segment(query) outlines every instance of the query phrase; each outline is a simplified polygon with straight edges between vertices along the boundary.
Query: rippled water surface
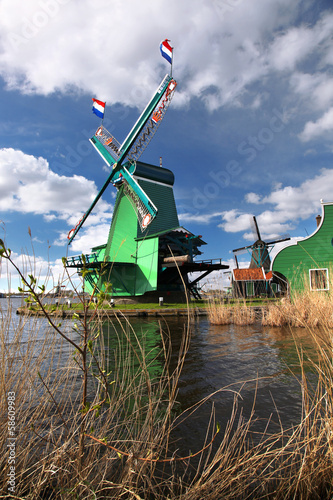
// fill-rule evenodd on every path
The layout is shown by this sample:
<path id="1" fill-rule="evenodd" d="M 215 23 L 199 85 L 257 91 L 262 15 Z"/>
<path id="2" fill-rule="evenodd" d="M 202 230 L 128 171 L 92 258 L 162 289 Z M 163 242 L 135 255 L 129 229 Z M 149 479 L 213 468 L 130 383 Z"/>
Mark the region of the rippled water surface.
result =
<path id="1" fill-rule="evenodd" d="M 297 424 L 301 415 L 301 391 L 298 379 L 299 373 L 296 345 L 301 345 L 311 353 L 311 343 L 305 331 L 265 327 L 258 325 L 240 327 L 232 325 L 224 326 L 215 326 L 210 324 L 207 318 L 201 317 L 191 323 L 191 341 L 180 379 L 178 398 L 180 408 L 184 409 L 213 394 L 181 427 L 180 432 L 187 442 L 194 438 L 202 440 L 213 404 L 216 412 L 216 420 L 224 427 L 230 417 L 235 394 L 239 394 L 239 405 L 242 406 L 245 418 L 249 417 L 255 399 L 255 415 L 258 420 L 255 426 L 259 431 L 264 429 L 269 418 L 271 431 L 278 430 L 280 419 L 285 427 Z M 150 369 L 152 377 L 158 377 L 163 367 L 163 358 L 158 354 L 161 347 L 161 328 L 171 336 L 173 353 L 171 367 L 175 365 L 183 333 L 187 327 L 186 318 L 169 318 L 165 320 L 153 319 L 149 320 L 135 319 L 130 320 L 133 329 L 139 339 L 145 343 L 145 350 L 151 359 Z M 123 338 L 122 342 L 128 342 L 122 335 L 123 324 L 116 320 L 103 331 L 107 335 L 108 353 L 112 362 L 115 346 L 119 345 L 119 339 Z M 12 299 L 13 312 L 11 321 L 13 330 L 22 319 L 15 314 L 15 310 L 20 304 L 20 299 Z M 35 322 L 29 319 L 24 325 L 25 334 L 21 342 L 27 341 Z M 36 337 L 42 340 L 47 323 L 44 319 L 38 319 L 39 329 Z M 0 299 L 2 322 L 6 321 L 7 299 Z"/>
<path id="2" fill-rule="evenodd" d="M 221 326 L 211 325 L 206 317 L 200 317 L 191 323 L 191 340 L 179 384 L 178 402 L 182 411 L 212 394 L 210 398 L 187 420 L 180 426 L 179 435 L 187 441 L 196 438 L 203 438 L 213 405 L 216 413 L 216 419 L 224 428 L 231 415 L 235 394 L 239 394 L 239 407 L 243 408 L 244 417 L 249 418 L 255 401 L 255 423 L 252 430 L 262 431 L 270 420 L 269 429 L 272 433 L 280 429 L 280 420 L 285 428 L 299 423 L 302 407 L 299 379 L 300 373 L 296 346 L 300 346 L 308 352 L 312 352 L 311 342 L 304 330 L 299 329 L 292 332 L 288 329 L 262 327 L 260 324 L 241 327 L 233 325 Z M 185 318 L 169 318 L 165 321 L 131 319 L 131 324 L 139 338 L 144 338 L 147 353 L 151 358 L 151 366 L 152 376 L 156 376 L 162 369 L 162 359 L 155 355 L 161 346 L 160 337 L 161 329 L 171 335 L 173 353 L 171 368 L 175 366 L 184 330 L 188 327 Z M 116 342 L 116 337 L 112 340 L 112 330 L 108 330 L 110 345 Z"/>

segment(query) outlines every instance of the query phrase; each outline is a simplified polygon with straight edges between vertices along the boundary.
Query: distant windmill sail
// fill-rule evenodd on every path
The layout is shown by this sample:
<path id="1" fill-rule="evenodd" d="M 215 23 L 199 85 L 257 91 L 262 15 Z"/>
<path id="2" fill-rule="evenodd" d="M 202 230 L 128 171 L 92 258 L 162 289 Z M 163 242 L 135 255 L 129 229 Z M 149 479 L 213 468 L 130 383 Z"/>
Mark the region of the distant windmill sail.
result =
<path id="1" fill-rule="evenodd" d="M 278 239 L 269 242 L 262 240 L 257 221 L 255 216 L 253 216 L 254 234 L 256 238 L 255 242 L 251 245 L 246 246 L 232 250 L 235 256 L 239 253 L 246 251 L 251 253 L 251 259 L 249 267 L 251 269 L 262 268 L 266 271 L 269 271 L 271 263 L 270 253 L 274 244 L 290 240 L 290 237 L 287 235 Z"/>

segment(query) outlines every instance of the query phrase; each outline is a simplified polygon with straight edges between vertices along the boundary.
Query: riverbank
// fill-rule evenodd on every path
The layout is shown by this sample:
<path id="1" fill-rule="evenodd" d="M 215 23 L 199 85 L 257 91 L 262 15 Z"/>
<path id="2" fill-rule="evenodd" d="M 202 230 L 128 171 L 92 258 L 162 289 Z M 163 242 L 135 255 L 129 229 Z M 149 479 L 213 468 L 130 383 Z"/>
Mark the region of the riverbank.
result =
<path id="1" fill-rule="evenodd" d="M 201 303 L 190 302 L 186 308 L 184 304 L 165 304 L 161 306 L 154 304 L 146 304 L 144 308 L 141 304 L 119 304 L 111 306 L 107 303 L 98 308 L 98 316 L 133 317 L 152 317 L 203 316 L 209 316 L 211 320 L 212 310 L 222 309 L 226 311 L 229 310 L 234 310 L 246 307 L 247 311 L 251 311 L 251 317 L 260 320 L 267 309 L 268 305 L 266 302 L 261 304 L 253 304 L 253 301 L 246 303 L 237 301 L 213 305 L 208 302 L 201 301 Z M 63 319 L 70 319 L 75 315 L 81 318 L 84 316 L 84 312 L 81 304 L 74 303 L 69 305 L 66 303 L 58 305 L 46 305 L 47 314 L 52 317 L 59 317 Z M 17 308 L 16 314 L 22 315 L 45 316 L 45 314 L 40 307 L 25 307 Z M 97 310 L 96 305 L 91 304 L 86 314 L 89 317 L 96 315 Z"/>
<path id="2" fill-rule="evenodd" d="M 190 315 L 197 316 L 207 316 L 208 312 L 206 307 L 177 308 L 170 306 L 171 307 L 151 308 L 142 308 L 138 309 L 134 308 L 111 308 L 113 307 L 98 309 L 98 313 L 99 317 L 104 315 L 108 317 L 112 316 L 121 317 L 154 317 L 177 316 L 186 316 Z M 52 317 L 58 317 L 70 319 L 75 315 L 83 318 L 85 314 L 82 309 L 77 309 L 74 307 L 66 309 L 59 307 L 57 309 L 48 311 L 48 314 Z M 40 309 L 33 309 L 25 307 L 21 307 L 17 309 L 17 314 L 39 316 L 45 316 L 45 313 Z M 89 317 L 96 315 L 96 309 L 89 309 L 86 314 Z"/>
<path id="3" fill-rule="evenodd" d="M 293 296 L 293 301 L 286 297 L 281 299 L 266 299 L 268 298 L 245 300 L 234 299 L 226 300 L 209 300 L 191 301 L 186 305 L 182 303 L 173 303 L 167 304 L 123 302 L 116 303 L 107 301 L 96 303 L 91 301 L 86 303 L 63 300 L 63 302 L 43 304 L 44 312 L 40 304 L 27 304 L 18 308 L 16 312 L 19 315 L 27 315 L 41 317 L 46 316 L 67 319 L 100 317 L 98 318 L 151 318 L 182 317 L 195 318 L 201 316 L 206 316 L 211 324 L 221 326 L 231 324 L 243 326 L 259 323 L 263 326 L 290 327 L 316 327 L 333 328 L 333 302 L 330 294 L 316 293 L 304 293 Z"/>

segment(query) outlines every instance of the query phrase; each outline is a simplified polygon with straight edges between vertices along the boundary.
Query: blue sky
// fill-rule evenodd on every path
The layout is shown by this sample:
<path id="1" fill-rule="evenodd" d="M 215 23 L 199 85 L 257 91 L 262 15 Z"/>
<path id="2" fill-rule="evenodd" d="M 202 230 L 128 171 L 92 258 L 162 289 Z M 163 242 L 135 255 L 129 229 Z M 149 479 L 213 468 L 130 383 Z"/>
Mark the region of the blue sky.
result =
<path id="1" fill-rule="evenodd" d="M 173 75 L 178 84 L 175 96 L 160 128 L 140 160 L 158 165 L 160 156 L 164 165 L 175 173 L 174 191 L 181 225 L 205 239 L 203 259 L 220 258 L 232 266 L 232 249 L 254 242 L 250 216 L 256 215 L 263 238 L 275 238 L 288 232 L 293 240 L 305 237 L 315 230 L 315 216 L 321 212 L 320 200 L 333 201 L 332 135 L 333 125 L 333 11 L 331 2 L 320 0 L 177 0 L 161 1 L 100 0 L 97 4 L 89 0 L 1 0 L 0 8 L 0 218 L 7 243 L 19 263 L 26 254 L 35 256 L 36 272 L 43 279 L 49 271 L 56 283 L 63 255 L 89 252 L 91 246 L 106 242 L 116 191 L 110 186 L 71 246 L 67 250 L 67 234 L 90 205 L 107 176 L 106 166 L 87 140 L 100 124 L 91 110 L 93 96 L 107 102 L 105 124 L 121 143 L 170 66 L 159 54 L 160 40 L 169 38 L 174 49 Z M 7 289 L 7 271 L 3 266 L 0 289 Z M 17 285 L 12 271 L 12 288 Z M 250 256 L 242 255 L 244 263 Z"/>

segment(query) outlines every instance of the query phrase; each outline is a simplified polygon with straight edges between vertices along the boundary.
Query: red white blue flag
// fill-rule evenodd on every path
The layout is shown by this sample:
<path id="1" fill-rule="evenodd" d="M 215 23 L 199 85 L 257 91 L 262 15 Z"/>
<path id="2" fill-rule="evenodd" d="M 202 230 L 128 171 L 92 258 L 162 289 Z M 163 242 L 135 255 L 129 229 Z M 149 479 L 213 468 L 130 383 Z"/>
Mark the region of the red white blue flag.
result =
<path id="1" fill-rule="evenodd" d="M 104 118 L 105 106 L 105 102 L 92 98 L 93 102 L 93 104 L 92 111 L 99 117 L 103 119 Z"/>
<path id="2" fill-rule="evenodd" d="M 173 48 L 170 46 L 169 41 L 171 40 L 166 39 L 160 43 L 160 50 L 163 57 L 171 64 L 172 64 L 172 54 Z"/>

